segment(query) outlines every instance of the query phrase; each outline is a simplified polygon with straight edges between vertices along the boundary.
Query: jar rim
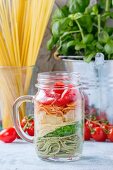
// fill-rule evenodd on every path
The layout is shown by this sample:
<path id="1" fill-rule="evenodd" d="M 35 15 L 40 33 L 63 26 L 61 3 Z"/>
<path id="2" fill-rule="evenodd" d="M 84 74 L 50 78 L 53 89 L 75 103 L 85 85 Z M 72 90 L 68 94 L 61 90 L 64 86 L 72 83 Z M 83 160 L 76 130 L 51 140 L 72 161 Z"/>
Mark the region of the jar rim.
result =
<path id="1" fill-rule="evenodd" d="M 59 83 L 59 81 L 64 83 L 65 84 L 69 84 L 71 83 L 76 86 L 80 86 L 80 74 L 76 72 L 59 71 L 58 71 L 55 71 L 51 72 L 47 72 L 39 73 L 38 76 L 37 80 L 38 82 L 36 85 L 36 87 L 43 88 L 47 88 L 52 84 L 53 84 L 58 81 Z"/>
<path id="2" fill-rule="evenodd" d="M 49 76 L 50 77 L 51 76 L 55 77 L 56 76 L 64 76 L 62 75 L 67 76 L 73 76 L 73 75 L 79 78 L 80 78 L 80 73 L 76 72 L 72 72 L 62 71 L 50 71 L 52 72 L 48 72 L 38 73 L 38 78 L 45 78 L 43 77 L 47 78 Z"/>

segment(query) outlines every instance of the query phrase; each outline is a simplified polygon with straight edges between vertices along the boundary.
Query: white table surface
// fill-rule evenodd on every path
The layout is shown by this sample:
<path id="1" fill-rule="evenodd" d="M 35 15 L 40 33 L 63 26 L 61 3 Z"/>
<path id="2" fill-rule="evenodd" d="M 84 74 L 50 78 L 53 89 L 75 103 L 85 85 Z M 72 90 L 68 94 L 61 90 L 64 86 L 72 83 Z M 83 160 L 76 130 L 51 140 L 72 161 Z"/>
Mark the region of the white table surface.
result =
<path id="1" fill-rule="evenodd" d="M 0 170 L 113 170 L 113 143 L 105 143 L 89 142 L 85 142 L 84 145 L 83 156 L 81 159 L 81 160 L 74 162 L 62 163 L 48 162 L 40 160 L 37 156 L 35 152 L 35 150 L 33 144 L 30 144 L 20 140 L 18 140 L 11 144 L 5 144 L 1 142 L 0 143 Z"/>

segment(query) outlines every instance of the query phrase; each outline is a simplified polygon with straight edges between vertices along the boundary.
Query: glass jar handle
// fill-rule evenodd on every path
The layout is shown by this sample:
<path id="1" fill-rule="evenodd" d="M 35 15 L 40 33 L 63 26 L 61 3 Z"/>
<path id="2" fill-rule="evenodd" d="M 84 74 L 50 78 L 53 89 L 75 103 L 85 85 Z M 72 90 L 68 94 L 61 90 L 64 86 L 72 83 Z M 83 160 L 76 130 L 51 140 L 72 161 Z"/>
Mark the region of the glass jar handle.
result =
<path id="1" fill-rule="evenodd" d="M 24 140 L 28 142 L 33 143 L 33 137 L 30 136 L 25 133 L 22 129 L 20 124 L 19 115 L 19 108 L 23 102 L 32 102 L 33 104 L 34 100 L 34 96 L 28 95 L 24 96 L 22 96 L 16 99 L 16 100 L 13 106 L 13 120 L 15 128 L 19 136 Z"/>

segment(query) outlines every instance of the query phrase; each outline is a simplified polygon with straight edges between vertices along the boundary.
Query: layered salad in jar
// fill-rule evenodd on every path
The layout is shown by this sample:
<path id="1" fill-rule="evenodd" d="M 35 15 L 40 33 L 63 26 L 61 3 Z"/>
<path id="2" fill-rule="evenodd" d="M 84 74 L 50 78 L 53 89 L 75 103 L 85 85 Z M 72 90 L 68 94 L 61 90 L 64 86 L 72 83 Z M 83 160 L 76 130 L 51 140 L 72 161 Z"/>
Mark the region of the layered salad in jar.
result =
<path id="1" fill-rule="evenodd" d="M 68 159 L 79 158 L 81 154 L 82 150 L 83 140 L 83 102 L 82 97 L 78 89 L 72 84 L 65 85 L 63 82 L 56 82 L 52 87 L 43 89 L 39 89 L 39 90 L 36 96 L 35 103 L 35 141 L 37 154 L 42 158 L 49 159 L 56 159 L 56 160 L 61 158 Z"/>

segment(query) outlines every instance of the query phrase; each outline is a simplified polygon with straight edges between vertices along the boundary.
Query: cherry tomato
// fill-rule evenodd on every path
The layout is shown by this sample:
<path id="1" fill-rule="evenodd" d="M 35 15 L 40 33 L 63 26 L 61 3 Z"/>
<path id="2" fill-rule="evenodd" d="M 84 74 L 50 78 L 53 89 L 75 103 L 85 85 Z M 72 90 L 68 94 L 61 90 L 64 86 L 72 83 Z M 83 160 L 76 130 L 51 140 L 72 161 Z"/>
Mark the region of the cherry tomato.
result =
<path id="1" fill-rule="evenodd" d="M 86 141 L 90 140 L 91 136 L 90 129 L 89 130 L 88 126 L 85 125 L 84 130 L 84 138 Z"/>
<path id="2" fill-rule="evenodd" d="M 50 90 L 46 89 L 45 89 L 43 93 L 43 97 L 40 99 L 39 100 L 40 103 L 46 105 L 54 104 L 56 100 L 58 100 L 61 96 L 61 94 L 56 93 L 52 90 L 48 89 Z"/>
<path id="3" fill-rule="evenodd" d="M 87 124 L 85 125 L 91 128 L 94 128 L 99 126 L 99 125 L 91 121 L 89 121 L 87 120 L 85 124 Z"/>
<path id="4" fill-rule="evenodd" d="M 17 133 L 17 139 L 21 139 L 21 138 Z"/>
<path id="5" fill-rule="evenodd" d="M 92 134 L 93 139 L 96 141 L 101 142 L 106 140 L 107 136 L 101 127 L 96 127 L 95 126 L 94 131 Z"/>
<path id="6" fill-rule="evenodd" d="M 63 89 L 65 85 L 64 84 L 63 82 L 56 82 L 54 85 L 54 89 L 55 87 L 54 91 L 55 93 L 62 94 L 64 91 L 64 89 Z"/>
<path id="7" fill-rule="evenodd" d="M 26 124 L 27 124 L 27 118 L 25 117 L 22 119 L 22 122 L 21 122 L 21 127 L 25 133 L 28 130 L 26 129 Z M 17 139 L 21 139 L 21 137 L 17 134 Z M 26 118 L 26 121 L 25 121 Z M 26 122 L 26 123 L 25 122 Z"/>
<path id="8" fill-rule="evenodd" d="M 101 124 L 102 129 L 106 131 L 108 131 L 110 129 L 109 125 L 103 124 Z"/>
<path id="9" fill-rule="evenodd" d="M 11 143 L 17 138 L 17 134 L 15 130 L 16 129 L 12 127 L 10 128 L 5 129 L 0 132 L 0 140 L 6 143 Z"/>
<path id="10" fill-rule="evenodd" d="M 21 123 L 20 123 L 22 128 L 25 133 L 26 131 L 26 125 L 28 122 L 28 117 L 26 116 L 22 119 Z M 19 139 L 19 136 L 16 137 Z"/>
<path id="11" fill-rule="evenodd" d="M 30 136 L 34 136 L 34 120 L 32 120 L 28 123 L 27 132 Z"/>
<path id="12" fill-rule="evenodd" d="M 77 90 L 73 88 L 73 85 L 68 85 L 68 88 L 64 90 L 64 89 L 61 89 L 62 90 L 63 90 L 61 94 L 61 92 L 60 89 L 59 89 L 49 90 L 48 89 L 43 91 L 44 92 L 41 92 L 42 95 L 41 96 L 44 96 L 40 98 L 42 99 L 39 99 L 39 101 L 41 104 L 48 105 L 52 104 L 60 106 L 63 106 L 67 104 L 75 101 L 77 97 Z M 60 88 L 62 86 L 63 88 L 63 84 L 60 83 L 62 82 L 58 82 L 58 84 L 54 85 L 57 86 Z M 58 90 L 59 91 L 54 91 L 54 90 Z M 59 84 L 59 87 L 58 85 Z"/>
<path id="13" fill-rule="evenodd" d="M 25 133 L 27 130 L 29 129 L 27 128 L 33 127 L 34 129 L 34 121 L 33 117 L 29 116 L 27 118 L 27 116 L 23 118 L 21 122 L 21 126 Z"/>
<path id="14" fill-rule="evenodd" d="M 60 106 L 68 104 L 75 101 L 77 98 L 77 91 L 74 89 L 67 88 L 69 89 L 65 89 L 61 96 L 61 98 L 57 100 L 56 104 Z"/>
<path id="15" fill-rule="evenodd" d="M 109 131 L 109 134 L 107 136 L 110 141 L 113 142 L 113 129 L 112 127 Z"/>
<path id="16" fill-rule="evenodd" d="M 30 127 L 27 129 L 27 133 L 31 136 L 34 136 L 34 127 L 30 126 L 32 127 Z"/>
<path id="17" fill-rule="evenodd" d="M 113 128 L 113 124 L 108 123 L 107 125 L 108 129 L 109 130 Z"/>
<path id="18" fill-rule="evenodd" d="M 27 119 L 29 118 L 25 117 L 24 117 L 21 122 L 21 127 L 24 128 L 27 122 Z"/>
<path id="19" fill-rule="evenodd" d="M 28 116 L 27 121 L 27 122 L 25 126 L 26 127 L 25 130 L 30 136 L 34 136 L 34 122 L 33 118 L 30 117 L 30 119 Z"/>

